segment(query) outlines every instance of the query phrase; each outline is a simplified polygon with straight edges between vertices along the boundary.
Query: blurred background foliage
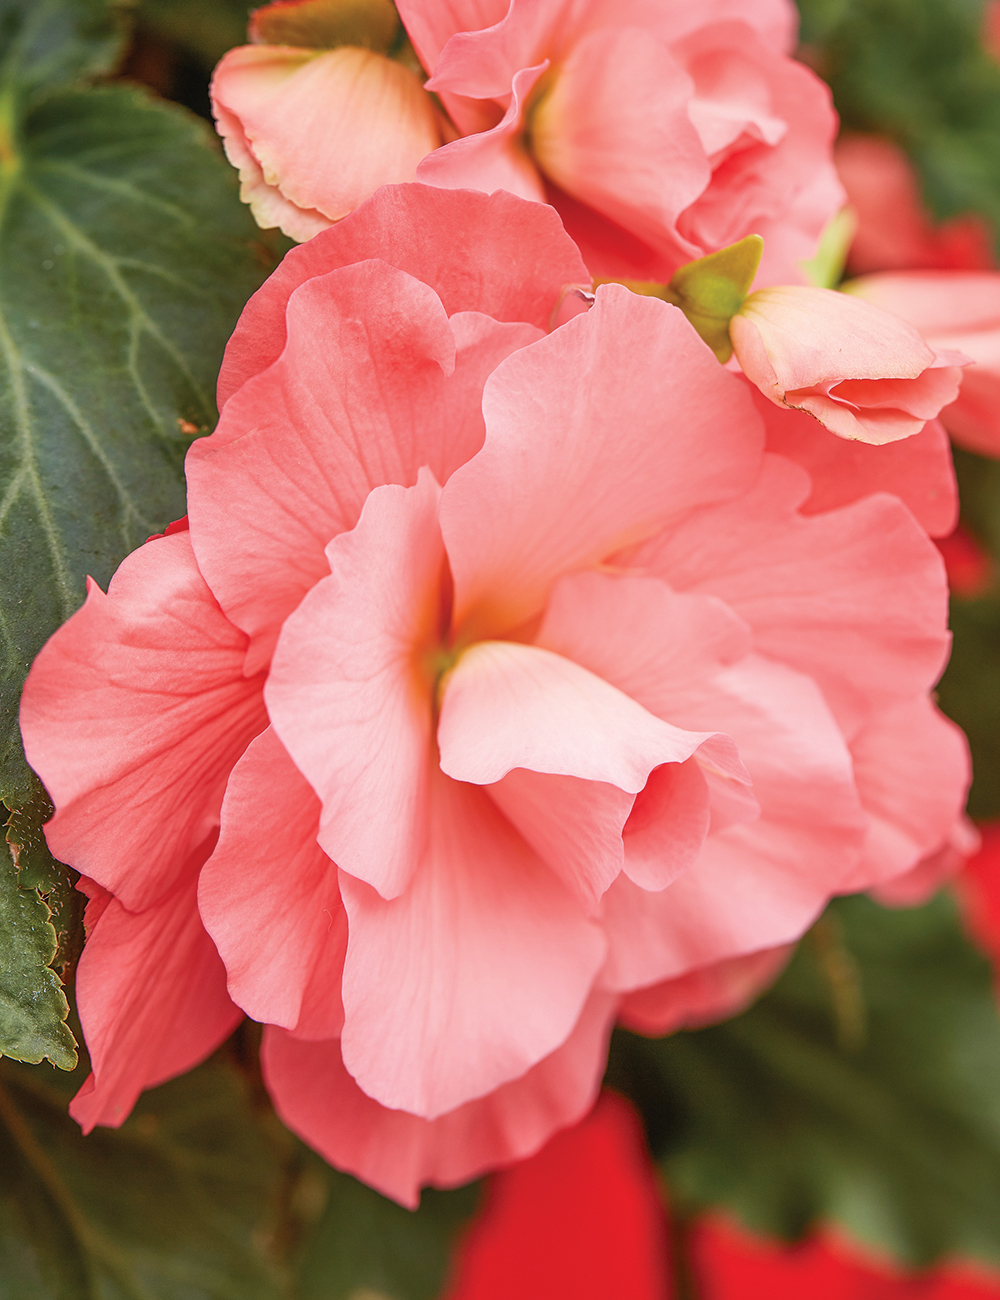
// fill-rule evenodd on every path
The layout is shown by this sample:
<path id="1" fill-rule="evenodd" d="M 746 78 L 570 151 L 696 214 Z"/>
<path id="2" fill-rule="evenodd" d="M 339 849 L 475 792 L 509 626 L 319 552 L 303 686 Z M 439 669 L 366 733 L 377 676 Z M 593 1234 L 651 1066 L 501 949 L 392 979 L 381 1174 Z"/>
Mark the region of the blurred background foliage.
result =
<path id="1" fill-rule="evenodd" d="M 891 913 L 864 899 L 839 901 L 811 933 L 774 989 L 730 1023 L 653 1042 L 619 1031 L 613 1043 L 607 1082 L 632 1098 L 645 1122 L 652 1152 L 683 1214 L 721 1205 L 755 1230 L 792 1240 L 822 1221 L 835 1221 L 872 1247 L 913 1268 L 956 1253 L 1000 1264 L 1000 1019 L 990 968 L 968 940 L 947 895 L 920 909 Z M 414 1215 L 325 1165 L 278 1124 L 258 1076 L 256 1027 L 245 1024 L 210 1063 L 146 1095 L 122 1129 L 82 1136 L 65 1109 L 88 1068 L 0 1061 L 0 1295 L 11 1300 L 359 1300 L 433 1300 L 441 1291 L 454 1241 L 478 1203 L 479 1188 L 427 1194 Z M 904 147 L 917 167 L 929 208 L 939 219 L 975 211 L 1000 231 L 1000 68 L 984 47 L 981 0 L 802 0 L 802 57 L 829 81 L 846 129 L 886 135 Z M 248 6 L 238 0 L 140 0 L 114 7 L 124 24 L 72 47 L 78 71 L 146 87 L 136 105 L 171 147 L 164 168 L 196 165 L 206 181 L 193 201 L 231 259 L 235 299 L 218 292 L 210 337 L 198 342 L 198 365 L 211 367 L 242 301 L 287 246 L 252 231 L 216 143 L 182 111 L 209 117 L 208 80 L 220 54 L 243 41 Z M 1000 462 L 957 454 L 964 523 L 992 556 L 992 576 L 977 598 L 953 601 L 954 654 L 939 697 L 971 737 L 977 773 L 969 810 L 979 819 L 1000 815 Z M 8 834 L 14 870 L 0 881 L 0 923 L 25 932 L 24 960 L 36 963 L 46 993 L 39 1023 L 4 997 L 15 976 L 0 963 L 0 1053 L 72 1066 L 61 997 L 46 968 L 53 961 L 71 988 L 78 915 L 69 916 L 62 880 L 37 837 L 38 794 L 15 802 Z M 104 0 L 37 0 L 51 15 L 101 16 Z M 163 397 L 171 420 L 192 421 L 183 392 Z M 25 1037 L 20 1048 L 1 1036 L 12 1006 Z M 1 23 L 28 0 L 0 0 Z M 154 188 L 171 182 L 153 168 L 140 182 Z M 180 243 L 163 256 L 189 257 Z"/>

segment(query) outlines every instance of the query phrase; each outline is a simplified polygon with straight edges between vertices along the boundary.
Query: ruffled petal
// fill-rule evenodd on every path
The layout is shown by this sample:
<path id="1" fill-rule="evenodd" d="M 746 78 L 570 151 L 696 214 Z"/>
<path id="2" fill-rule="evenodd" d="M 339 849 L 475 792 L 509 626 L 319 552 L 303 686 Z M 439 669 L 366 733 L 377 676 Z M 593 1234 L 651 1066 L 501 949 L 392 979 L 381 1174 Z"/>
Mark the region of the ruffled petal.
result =
<path id="1" fill-rule="evenodd" d="M 875 446 L 857 441 L 830 437 L 828 431 L 808 414 L 779 408 L 758 393 L 758 409 L 767 427 L 767 449 L 797 463 L 809 473 L 813 491 L 800 507 L 802 514 L 815 514 L 847 505 L 876 492 L 888 492 L 902 499 L 931 537 L 944 537 L 952 532 L 958 520 L 958 493 L 947 434 L 939 420 L 928 421 L 921 431 L 905 440 Z"/>
<path id="2" fill-rule="evenodd" d="M 881 494 L 829 513 L 802 517 L 796 508 L 810 493 L 808 478 L 798 467 L 770 455 L 757 488 L 730 505 L 704 511 L 638 550 L 631 561 L 658 573 L 675 588 L 719 596 L 753 628 L 755 648 L 812 676 L 849 733 L 865 718 L 888 703 L 912 697 L 933 684 L 944 665 L 950 644 L 946 629 L 947 589 L 939 552 L 900 501 Z"/>
<path id="3" fill-rule="evenodd" d="M 608 995 L 593 994 L 564 1043 L 521 1076 L 431 1121 L 401 1110 L 384 1108 L 362 1091 L 344 1067 L 339 1042 L 305 1043 L 271 1027 L 265 1030 L 261 1059 L 265 1080 L 283 1122 L 337 1167 L 352 1173 L 385 1194 L 415 1209 L 422 1184 L 446 1187 L 462 1184 L 494 1167 L 530 1156 L 556 1131 L 579 1120 L 593 1104 L 604 1068 L 615 1003 Z"/>
<path id="4" fill-rule="evenodd" d="M 87 1133 L 97 1124 L 116 1127 L 126 1119 L 142 1091 L 188 1070 L 208 1056 L 230 1034 L 243 1015 L 227 995 L 224 966 L 200 919 L 196 899 L 198 869 L 212 846 L 208 840 L 185 865 L 185 873 L 170 893 L 139 914 L 127 911 L 118 899 L 105 895 L 96 897 L 98 920 L 94 923 L 88 906 L 88 938 L 76 972 L 76 998 L 93 1071 L 70 1105 L 70 1112 Z"/>
<path id="5" fill-rule="evenodd" d="M 479 642 L 463 654 L 445 679 L 438 732 L 442 771 L 457 780 L 483 784 L 495 783 L 516 767 L 606 782 L 634 794 L 643 788 L 652 769 L 662 763 L 681 763 L 704 746 L 706 760 L 731 768 L 737 779 L 742 770 L 734 748 L 721 736 L 679 729 L 650 713 L 624 693 L 573 661 L 538 647 L 514 642 Z"/>
<path id="6" fill-rule="evenodd" d="M 22 696 L 21 725 L 28 759 L 47 786 L 57 811 L 45 830 L 53 854 L 115 893 L 132 911 L 147 908 L 176 884 L 192 851 L 216 828 L 228 774 L 253 737 L 267 726 L 261 678 L 242 675 L 247 637 L 226 619 L 197 569 L 188 532 L 181 532 L 149 542 L 127 558 L 112 579 L 107 596 L 91 580 L 85 605 L 52 636 L 34 663 Z"/>
<path id="7" fill-rule="evenodd" d="M 444 145 L 423 159 L 416 171 L 421 182 L 445 188 L 481 189 L 489 193 L 502 189 L 528 201 L 545 202 L 543 182 L 522 141 L 523 129 L 522 116 L 525 102 L 548 65 L 544 62 L 518 71 L 512 80 L 510 103 L 499 122 L 487 129 L 464 135 Z"/>
<path id="8" fill-rule="evenodd" d="M 331 573 L 308 593 L 282 629 L 265 693 L 274 730 L 322 802 L 317 841 L 343 870 L 370 884 L 385 898 L 394 898 L 405 889 L 425 850 L 428 832 L 427 783 L 432 754 L 432 680 L 419 658 L 433 647 L 439 630 L 443 550 L 437 516 L 440 489 L 428 471 L 422 470 L 415 488 L 381 487 L 370 493 L 355 530 L 336 536 L 327 549 Z"/>
<path id="9" fill-rule="evenodd" d="M 413 72 L 390 58 L 352 45 L 321 52 L 268 45 L 249 45 L 228 51 L 212 76 L 212 93 L 224 138 L 232 118 L 239 120 L 240 136 L 258 163 L 266 183 L 297 208 L 336 222 L 369 198 L 380 185 L 414 180 L 419 161 L 442 142 L 433 104 Z"/>
<path id="10" fill-rule="evenodd" d="M 622 834 L 636 797 L 614 785 L 567 776 L 540 773 L 516 767 L 498 782 L 487 787 L 491 797 L 518 832 L 592 914 L 601 896 L 624 867 L 625 855 Z"/>
<path id="11" fill-rule="evenodd" d="M 631 992 L 622 999 L 619 1015 L 619 1022 L 635 1032 L 658 1037 L 686 1028 L 698 1028 L 739 1014 L 776 978 L 794 951 L 794 944 L 760 951 L 717 963 L 664 982 Z"/>
<path id="12" fill-rule="evenodd" d="M 320 811 L 319 802 L 270 728 L 253 742 L 232 772 L 222 810 L 222 825 L 218 844 L 203 868 L 198 891 L 198 908 L 226 966 L 230 996 L 255 1020 L 280 1025 L 303 1037 L 324 1038 L 339 1034 L 343 1023 L 340 983 L 347 942 L 347 928 L 335 866 L 315 841 Z"/>
<path id="13" fill-rule="evenodd" d="M 406 893 L 388 902 L 365 884 L 341 872 L 341 888 L 348 915 L 350 938 L 342 988 L 346 1017 L 342 1042 L 345 1064 L 362 1089 L 381 1104 L 433 1119 L 518 1077 L 565 1042 L 579 1016 L 604 956 L 604 939 L 578 903 L 500 814 L 486 792 L 432 773 L 429 848 Z"/>
<path id="14" fill-rule="evenodd" d="M 708 156 L 688 113 L 695 85 L 668 49 L 646 30 L 619 27 L 595 31 L 577 42 L 557 68 L 530 115 L 528 141 L 541 169 L 557 186 L 668 256 L 698 257 L 702 248 L 679 235 L 676 224 L 682 212 L 704 191 L 711 177 Z"/>
<path id="15" fill-rule="evenodd" d="M 455 337 L 437 295 L 423 283 L 378 261 L 369 261 L 313 279 L 296 290 L 287 307 L 288 337 L 281 359 L 247 384 L 227 404 L 215 434 L 195 442 L 188 454 L 189 515 L 193 541 L 202 571 L 226 612 L 251 638 L 248 672 L 267 665 L 281 623 L 329 568 L 324 549 L 333 536 L 354 526 L 371 489 L 386 483 L 413 484 L 420 466 L 431 462 L 428 452 L 441 447 L 437 405 L 455 361 Z M 479 406 L 475 374 L 466 399 Z"/>
<path id="16" fill-rule="evenodd" d="M 967 741 L 959 728 L 939 712 L 925 694 L 877 714 L 851 741 L 856 781 L 869 822 L 863 853 L 856 873 L 847 884 L 851 891 L 871 888 L 910 872 L 925 858 L 947 843 L 963 812 L 971 778 L 971 764 Z"/>
<path id="17" fill-rule="evenodd" d="M 287 338 L 286 307 L 293 292 L 307 280 L 376 257 L 429 285 L 439 296 L 447 313 L 480 312 L 503 322 L 525 322 L 546 330 L 566 284 L 590 285 L 591 275 L 555 212 L 546 205 L 526 202 L 504 192 L 487 195 L 470 191 L 444 191 L 422 184 L 384 187 L 352 215 L 299 248 L 292 249 L 248 303 L 227 346 L 218 384 L 219 409 L 248 378 L 263 371 L 280 357 Z"/>
<path id="18" fill-rule="evenodd" d="M 469 638 L 507 632 L 540 611 L 556 578 L 569 570 L 590 567 L 614 551 L 657 530 L 703 504 L 725 499 L 749 485 L 758 470 L 763 432 L 741 383 L 723 370 L 677 309 L 610 284 L 599 289 L 594 308 L 504 361 L 487 382 L 483 402 L 488 434 L 482 451 L 452 476 L 442 495 L 442 528 L 455 582 L 455 623 Z"/>
<path id="19" fill-rule="evenodd" d="M 646 892 L 622 875 L 603 896 L 602 913 L 610 947 L 603 982 L 617 990 L 640 988 L 723 960 L 796 941 L 855 869 L 867 824 L 854 782 L 850 755 L 841 732 L 815 684 L 802 674 L 755 655 L 721 671 L 705 689 L 700 705 L 693 694 L 686 709 L 677 713 L 688 724 L 714 719 L 732 734 L 751 775 L 760 817 L 708 836 L 696 863 L 660 892 Z"/>

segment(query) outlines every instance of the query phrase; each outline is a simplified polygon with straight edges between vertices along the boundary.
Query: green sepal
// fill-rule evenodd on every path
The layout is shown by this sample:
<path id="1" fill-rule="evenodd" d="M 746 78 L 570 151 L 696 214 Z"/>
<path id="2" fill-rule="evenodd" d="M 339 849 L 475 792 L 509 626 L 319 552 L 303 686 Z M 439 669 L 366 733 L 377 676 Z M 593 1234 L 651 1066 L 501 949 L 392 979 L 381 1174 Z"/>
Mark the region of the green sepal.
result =
<path id="1" fill-rule="evenodd" d="M 255 11 L 251 18 L 249 31 L 252 42 L 315 49 L 330 49 L 345 45 L 366 48 L 380 54 L 389 54 L 401 33 L 401 22 L 392 0 L 299 0 L 299 3 L 264 7 Z"/>
<path id="2" fill-rule="evenodd" d="M 676 296 L 678 305 L 696 330 L 723 364 L 733 354 L 728 324 L 743 304 L 757 271 L 763 251 L 763 239 L 758 235 L 749 235 L 741 241 L 681 267 L 672 276 L 669 287 Z"/>
<path id="3" fill-rule="evenodd" d="M 643 281 L 598 279 L 595 283 L 620 283 L 639 295 L 656 297 L 680 308 L 699 335 L 709 346 L 722 364 L 728 361 L 733 352 L 729 334 L 729 322 L 742 306 L 758 269 L 764 246 L 763 239 L 757 235 L 750 235 L 736 243 L 707 256 L 684 265 L 675 272 L 668 285 Z"/>

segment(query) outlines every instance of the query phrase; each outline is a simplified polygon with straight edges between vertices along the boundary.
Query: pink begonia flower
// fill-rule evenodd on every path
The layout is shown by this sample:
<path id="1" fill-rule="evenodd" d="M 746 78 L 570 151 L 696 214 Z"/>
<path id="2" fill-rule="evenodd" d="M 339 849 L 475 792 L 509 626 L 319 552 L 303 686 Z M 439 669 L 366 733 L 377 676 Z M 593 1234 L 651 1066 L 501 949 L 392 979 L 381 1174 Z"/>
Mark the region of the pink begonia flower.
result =
<path id="1" fill-rule="evenodd" d="M 887 270 L 944 269 L 984 270 L 993 267 L 992 237 L 988 222 L 976 215 L 963 215 L 935 225 L 923 206 L 917 177 L 909 158 L 897 144 L 877 136 L 847 135 L 837 141 L 834 153 L 837 170 L 857 223 L 848 255 L 848 267 L 853 275 Z"/>
<path id="2" fill-rule="evenodd" d="M 954 350 L 932 350 L 913 326 L 873 304 L 827 289 L 795 285 L 759 290 L 749 296 L 729 324 L 734 353 L 745 375 L 774 403 L 808 413 L 840 437 L 880 445 L 915 435 L 957 396 L 966 356 Z"/>
<path id="3" fill-rule="evenodd" d="M 262 1070 L 280 1116 L 328 1159 L 409 1205 L 423 1183 L 454 1184 L 535 1150 L 594 1103 L 616 1013 L 653 1032 L 732 1010 L 767 976 L 834 893 L 875 887 L 909 871 L 951 839 L 970 775 L 964 739 L 928 697 L 948 653 L 942 559 L 905 504 L 884 492 L 804 515 L 813 488 L 803 468 L 766 450 L 749 385 L 720 366 L 677 308 L 612 285 L 599 289 L 593 307 L 545 334 L 565 289 L 586 275 L 553 210 L 512 197 L 409 186 L 389 190 L 290 255 L 242 316 L 220 376 L 221 424 L 188 452 L 189 521 L 146 543 L 47 643 L 29 674 L 20 716 L 28 754 L 54 798 L 49 845 L 88 878 L 89 936 L 80 967 L 80 1013 L 95 1069 L 71 1108 L 83 1126 L 121 1123 L 141 1090 L 207 1054 L 229 1031 L 239 1008 L 265 1024 Z"/>
<path id="4" fill-rule="evenodd" d="M 959 350 L 975 362 L 965 370 L 957 398 L 941 412 L 941 420 L 957 443 L 975 452 L 990 456 L 1000 456 L 1000 272 L 921 271 L 885 273 L 863 277 L 846 285 L 850 294 L 891 312 L 914 326 L 934 350 Z"/>
<path id="5" fill-rule="evenodd" d="M 383 182 L 418 179 L 437 186 L 503 190 L 556 206 L 595 275 L 667 281 L 677 266 L 756 232 L 765 236 L 767 250 L 762 283 L 803 280 L 797 263 L 813 255 L 820 231 L 844 200 L 830 154 L 837 123 L 827 87 L 807 68 L 791 59 L 797 18 L 791 0 L 713 0 L 694 6 L 675 0 L 455 0 L 399 0 L 399 14 L 428 79 L 423 90 L 412 73 L 383 55 L 346 47 L 334 52 L 259 45 L 232 49 L 217 67 L 211 89 L 217 125 L 258 221 L 303 241 L 342 216 Z"/>

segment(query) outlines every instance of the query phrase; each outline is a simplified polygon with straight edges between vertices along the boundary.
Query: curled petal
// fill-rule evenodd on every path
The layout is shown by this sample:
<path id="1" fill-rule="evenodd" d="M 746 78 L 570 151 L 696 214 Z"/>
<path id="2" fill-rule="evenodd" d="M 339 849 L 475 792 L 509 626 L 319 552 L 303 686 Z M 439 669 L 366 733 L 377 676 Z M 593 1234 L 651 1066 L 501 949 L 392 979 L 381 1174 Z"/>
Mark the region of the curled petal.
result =
<path id="1" fill-rule="evenodd" d="M 350 46 L 320 52 L 281 46 L 256 45 L 237 48 L 226 54 L 213 75 L 212 90 L 219 126 L 232 161 L 241 169 L 244 195 L 262 226 L 280 224 L 292 238 L 309 239 L 322 226 L 343 218 L 384 184 L 413 181 L 419 161 L 441 142 L 432 102 L 413 73 L 401 64 L 369 50 Z"/>
<path id="2" fill-rule="evenodd" d="M 345 1025 L 342 1041 L 345 1064 L 362 1089 L 381 1104 L 433 1119 L 518 1077 L 565 1042 L 579 1016 L 604 957 L 604 940 L 597 926 L 586 918 L 583 908 L 504 819 L 485 791 L 432 772 L 428 848 L 406 892 L 387 902 L 369 886 L 342 872 L 341 883 L 350 934 L 343 986 Z"/>
<path id="3" fill-rule="evenodd" d="M 128 557 L 111 580 L 107 596 L 91 581 L 86 604 L 52 636 L 32 666 L 22 698 L 21 723 L 28 759 L 45 782 L 57 811 L 45 830 L 53 854 L 115 893 L 132 910 L 144 910 L 176 884 L 191 853 L 216 829 L 228 775 L 250 741 L 266 727 L 261 678 L 243 676 L 247 637 L 224 616 L 194 561 L 189 533 L 183 531 L 151 541 Z"/>
<path id="4" fill-rule="evenodd" d="M 278 1029 L 266 1028 L 262 1050 L 263 1075 L 282 1120 L 335 1166 L 352 1173 L 385 1194 L 415 1209 L 422 1184 L 448 1187 L 462 1184 L 494 1167 L 530 1156 L 556 1131 L 579 1120 L 593 1104 L 604 1068 L 615 1003 L 607 994 L 592 994 L 564 1043 L 523 1074 L 486 1095 L 430 1120 L 398 1109 L 387 1109 L 364 1093 L 344 1067 L 339 1041 L 303 1042 Z"/>
<path id="5" fill-rule="evenodd" d="M 607 782 L 634 794 L 643 788 L 652 769 L 663 763 L 682 763 L 704 745 L 706 759 L 729 769 L 737 780 L 742 770 L 734 750 L 721 737 L 683 731 L 653 715 L 620 690 L 570 660 L 543 649 L 514 642 L 479 642 L 463 654 L 446 678 L 438 732 L 442 770 L 457 780 L 483 784 L 498 781 L 514 768 L 576 776 L 587 780 Z"/>
<path id="6" fill-rule="evenodd" d="M 437 513 L 440 490 L 429 471 L 422 470 L 414 488 L 382 487 L 371 492 L 355 530 L 336 536 L 326 548 L 332 572 L 312 589 L 283 626 L 265 693 L 274 730 L 322 802 L 317 841 L 343 870 L 371 884 L 387 899 L 404 891 L 425 850 L 428 832 L 427 783 L 432 751 L 432 681 L 419 659 L 433 644 L 438 632 L 443 555 Z"/>
<path id="7" fill-rule="evenodd" d="M 957 396 L 964 356 L 933 352 L 912 325 L 850 295 L 804 286 L 788 286 L 752 293 L 729 326 L 735 353 L 744 372 L 772 402 L 808 412 L 838 435 L 880 445 L 915 434 Z"/>
<path id="8" fill-rule="evenodd" d="M 320 809 L 318 801 L 270 728 L 252 743 L 232 773 L 223 806 L 220 837 L 200 876 L 197 906 L 225 964 L 230 995 L 253 1019 L 282 1026 L 303 1037 L 324 1038 L 339 1034 L 343 1023 L 340 983 L 347 940 L 346 917 L 340 899 L 336 868 L 316 841 Z"/>
<path id="9" fill-rule="evenodd" d="M 437 293 L 447 313 L 480 312 L 502 322 L 524 322 L 546 331 L 565 285 L 589 285 L 591 276 L 555 212 L 549 206 L 524 201 L 504 192 L 487 195 L 464 190 L 446 191 L 420 184 L 382 188 L 356 212 L 326 232 L 291 250 L 246 306 L 226 349 L 218 386 L 219 409 L 248 378 L 268 368 L 281 354 L 287 337 L 286 312 L 291 294 L 308 280 L 350 264 L 377 258 L 427 284 Z M 441 238 L 428 238 L 428 231 L 441 232 Z"/>
<path id="10" fill-rule="evenodd" d="M 119 901 L 84 881 L 84 889 L 97 895 L 88 907 L 88 937 L 76 976 L 76 997 L 93 1071 L 70 1105 L 70 1112 L 87 1133 L 97 1124 L 117 1127 L 127 1118 L 141 1092 L 191 1068 L 210 1054 L 232 1031 L 243 1015 L 227 994 L 224 966 L 199 917 L 196 899 L 198 870 L 212 846 L 208 840 L 185 865 L 185 874 L 171 891 L 141 913 L 128 912 Z"/>
<path id="11" fill-rule="evenodd" d="M 730 497 L 751 482 L 759 465 L 763 429 L 738 381 L 723 370 L 677 309 L 612 284 L 599 288 L 594 308 L 502 362 L 487 383 L 483 400 L 488 435 L 482 451 L 452 476 L 442 495 L 442 529 L 455 581 L 455 625 L 469 638 L 508 632 L 541 611 L 553 582 L 567 572 L 588 567 L 706 503 Z"/>

